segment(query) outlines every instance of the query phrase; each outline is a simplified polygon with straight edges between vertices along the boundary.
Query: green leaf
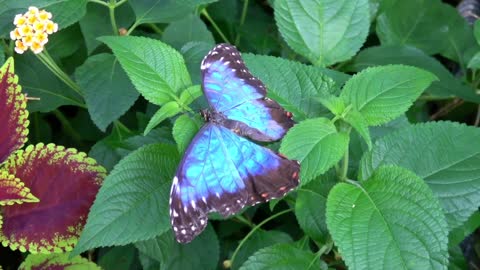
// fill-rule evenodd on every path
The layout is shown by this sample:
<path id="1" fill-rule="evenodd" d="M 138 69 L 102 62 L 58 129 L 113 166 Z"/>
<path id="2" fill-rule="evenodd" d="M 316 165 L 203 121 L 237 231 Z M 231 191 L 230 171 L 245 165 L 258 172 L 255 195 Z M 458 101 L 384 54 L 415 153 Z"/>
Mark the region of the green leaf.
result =
<path id="1" fill-rule="evenodd" d="M 322 1 L 318 0 L 314 1 L 296 0 L 275 0 L 275 18 L 280 32 L 287 43 L 294 51 L 310 60 L 314 65 L 327 66 L 342 61 L 348 60 L 358 51 L 365 41 L 369 30 L 370 18 L 370 12 L 368 0 L 334 0 Z"/>
<path id="2" fill-rule="evenodd" d="M 15 56 L 15 68 L 17 73 L 20 78 L 20 83 L 24 91 L 31 97 L 36 97 L 41 99 L 28 102 L 28 110 L 31 112 L 39 111 L 44 112 L 48 112 L 53 110 L 62 105 L 71 105 L 82 106 L 83 104 L 82 97 L 71 89 L 61 81 L 48 69 L 32 54 L 25 54 Z"/>
<path id="3" fill-rule="evenodd" d="M 77 269 L 92 270 L 101 270 L 101 268 L 94 263 L 85 258 L 78 256 L 69 259 L 70 253 L 63 253 L 61 254 L 31 254 L 27 256 L 24 262 L 20 265 L 19 270 L 29 270 L 52 269 L 60 269 L 73 270 Z"/>
<path id="4" fill-rule="evenodd" d="M 166 27 L 162 36 L 162 40 L 176 49 L 179 50 L 188 42 L 204 42 L 208 44 L 213 47 L 215 43 L 212 33 L 210 32 L 205 24 L 198 16 L 191 14 L 177 21 L 172 22 Z"/>
<path id="5" fill-rule="evenodd" d="M 121 37 L 102 37 L 98 39 L 107 44 L 113 51 L 115 55 L 137 89 L 147 100 L 156 105 L 162 105 L 175 99 L 175 95 L 185 88 L 191 85 L 191 81 L 182 56 L 171 47 L 159 41 L 153 39 L 142 37 L 125 36 Z"/>
<path id="6" fill-rule="evenodd" d="M 78 254 L 86 250 L 102 246 L 122 245 L 143 240 L 149 239 L 166 231 L 170 228 L 168 205 L 169 192 L 172 178 L 179 160 L 178 153 L 174 145 L 152 144 L 141 148 L 133 152 L 118 163 L 104 182 L 91 209 L 85 228 L 73 253 Z"/>
<path id="7" fill-rule="evenodd" d="M 478 44 L 480 44 L 480 21 L 476 20 L 474 24 L 474 26 L 473 30 L 474 36 Z"/>
<path id="8" fill-rule="evenodd" d="M 58 24 L 59 29 L 63 29 L 79 21 L 86 13 L 86 6 L 89 0 L 62 0 L 58 1 L 49 1 L 53 4 L 43 7 L 48 11 L 52 13 L 52 20 Z"/>
<path id="9" fill-rule="evenodd" d="M 370 47 L 360 52 L 354 59 L 352 64 L 346 68 L 349 70 L 358 72 L 368 67 L 381 65 L 398 64 L 403 64 L 417 67 L 431 72 L 439 78 L 439 81 L 435 81 L 427 88 L 426 92 L 435 97 L 442 97 L 449 98 L 457 96 L 469 101 L 480 103 L 480 98 L 470 86 L 465 84 L 453 76 L 450 71 L 443 66 L 439 61 L 434 58 L 427 55 L 420 50 L 413 47 L 399 46 L 378 46 L 376 47 Z"/>
<path id="10" fill-rule="evenodd" d="M 295 119 L 298 121 L 321 115 L 319 100 L 312 97 L 317 97 L 322 98 L 335 91 L 336 89 L 334 82 L 317 68 L 301 64 L 296 62 L 269 56 L 261 56 L 249 54 L 244 54 L 243 57 L 247 66 L 253 74 L 259 78 L 268 88 L 268 96 L 275 100 L 287 110 L 293 113 Z"/>
<path id="11" fill-rule="evenodd" d="M 480 129 L 449 122 L 429 122 L 431 123 L 413 125 L 390 134 L 376 141 L 372 150 L 362 157 L 359 176 L 362 180 L 368 178 L 377 167 L 385 165 L 392 165 L 404 167 L 412 171 L 425 180 L 442 204 L 450 229 L 460 226 L 477 210 L 480 203 L 480 177 L 478 173 L 480 169 L 480 144 L 474 143 L 480 136 Z"/>
<path id="12" fill-rule="evenodd" d="M 147 241 L 139 242 L 135 244 L 138 249 L 141 253 L 146 255 L 150 258 L 160 262 L 160 269 L 179 270 L 216 269 L 219 258 L 219 245 L 217 237 L 211 225 L 206 228 L 198 237 L 188 244 L 180 244 L 175 241 L 171 230 L 166 232 L 155 238 Z"/>
<path id="13" fill-rule="evenodd" d="M 325 216 L 326 210 L 326 204 L 328 191 L 332 182 L 335 180 L 334 174 L 330 173 L 321 176 L 313 180 L 308 184 L 298 189 L 297 190 L 297 199 L 295 205 L 295 214 L 298 222 L 305 234 L 315 241 L 321 243 L 325 243 L 329 235 L 327 228 Z"/>
<path id="14" fill-rule="evenodd" d="M 303 121 L 291 128 L 282 141 L 280 152 L 294 160 L 298 160 L 301 164 L 301 170 L 300 174 L 301 184 L 304 185 L 317 176 L 325 172 L 339 161 L 345 153 L 348 146 L 349 136 L 344 133 L 338 133 L 334 124 L 325 118 L 316 118 Z"/>
<path id="15" fill-rule="evenodd" d="M 396 1 L 391 5 L 384 9 L 382 14 L 377 17 L 377 26 L 376 31 L 380 40 L 383 45 L 409 45 L 420 49 L 428 54 L 433 54 L 438 53 L 447 47 L 447 41 L 445 37 L 445 30 L 446 26 L 444 14 L 446 5 L 437 0 L 403 0 L 401 1 Z"/>
<path id="16" fill-rule="evenodd" d="M 468 68 L 473 69 L 479 69 L 480 67 L 480 52 L 477 52 L 470 60 L 468 64 Z"/>
<path id="17" fill-rule="evenodd" d="M 129 0 L 129 3 L 132 7 L 135 13 L 136 17 L 136 24 L 149 23 L 168 23 L 182 18 L 193 12 L 199 5 L 205 4 L 217 1 L 218 0 L 184 0 L 180 1 L 176 0 Z"/>
<path id="18" fill-rule="evenodd" d="M 332 95 L 326 95 L 318 99 L 320 103 L 336 116 L 339 116 L 343 114 L 346 108 L 344 100 L 342 98 Z"/>
<path id="19" fill-rule="evenodd" d="M 292 242 L 292 238 L 286 233 L 279 231 L 265 231 L 260 229 L 253 234 L 243 245 L 241 249 L 238 252 L 233 262 L 232 269 L 239 269 L 242 264 L 252 255 L 257 251 L 263 248 L 282 243 L 288 243 Z"/>
<path id="20" fill-rule="evenodd" d="M 166 119 L 174 116 L 181 112 L 181 109 L 176 101 L 172 101 L 165 104 L 153 115 L 144 131 L 144 135 L 146 135 L 155 127 Z"/>
<path id="21" fill-rule="evenodd" d="M 71 55 L 79 49 L 82 44 L 79 42 L 78 38 L 81 34 L 80 29 L 77 24 L 61 30 L 49 36 L 49 40 L 46 45 L 46 49 L 49 53 L 53 59 L 58 59 L 66 57 Z"/>
<path id="22" fill-rule="evenodd" d="M 448 262 L 447 243 L 447 225 L 439 203 L 423 180 L 408 170 L 398 167 L 379 167 L 369 179 L 360 184 L 356 183 L 352 184 L 342 183 L 336 185 L 329 194 L 327 201 L 327 225 L 337 246 L 349 269 L 445 269 Z"/>
<path id="23" fill-rule="evenodd" d="M 104 254 L 101 255 L 97 261 L 98 265 L 103 268 L 102 269 L 128 270 L 132 269 L 134 265 L 137 254 L 135 247 L 132 245 L 128 245 L 126 246 L 121 246 L 115 247 L 109 250 Z"/>
<path id="24" fill-rule="evenodd" d="M 180 95 L 179 101 L 180 101 L 182 105 L 187 106 L 197 99 L 198 98 L 203 95 L 203 93 L 200 85 L 194 85 L 184 90 Z"/>
<path id="25" fill-rule="evenodd" d="M 134 87 L 114 56 L 110 54 L 97 54 L 87 59 L 82 66 L 78 67 L 75 74 L 76 79 L 84 94 L 88 111 L 93 121 L 101 131 L 105 131 L 109 124 L 116 120 L 128 110 L 134 103 L 137 99 L 139 94 Z"/>
<path id="26" fill-rule="evenodd" d="M 368 125 L 377 125 L 385 123 L 403 114 L 421 94 L 436 78 L 434 75 L 428 72 L 414 67 L 398 65 L 392 65 L 388 66 L 368 68 L 352 77 L 345 85 L 340 96 L 345 99 L 346 103 L 353 105 L 353 109 L 357 110 L 365 119 Z"/>
<path id="27" fill-rule="evenodd" d="M 178 148 L 179 153 L 184 153 L 190 142 L 193 138 L 200 128 L 202 124 L 198 118 L 191 119 L 188 115 L 184 114 L 177 118 L 174 124 L 172 132 Z"/>
<path id="28" fill-rule="evenodd" d="M 363 116 L 358 111 L 354 110 L 350 110 L 347 114 L 343 120 L 350 124 L 358 133 L 364 140 L 367 145 L 370 150 L 372 146 L 372 142 L 367 122 Z"/>
<path id="29" fill-rule="evenodd" d="M 299 249 L 290 244 L 278 244 L 260 250 L 250 257 L 242 266 L 239 270 L 263 270 L 272 269 L 281 270 L 304 269 L 309 269 L 314 270 L 321 269 L 325 269 L 313 253 Z"/>
<path id="30" fill-rule="evenodd" d="M 181 52 L 185 60 L 187 67 L 189 73 L 191 77 L 194 84 L 199 84 L 202 82 L 200 65 L 204 57 L 213 47 L 209 43 L 201 42 L 188 42 L 181 48 Z"/>
<path id="31" fill-rule="evenodd" d="M 455 229 L 450 231 L 449 238 L 449 246 L 451 247 L 460 245 L 462 241 L 477 230 L 480 226 L 480 212 L 476 211 L 466 222 L 459 227 L 455 228 Z"/>
<path id="32" fill-rule="evenodd" d="M 88 54 L 90 54 L 102 43 L 96 38 L 103 36 L 116 34 L 112 28 L 109 13 L 109 9 L 101 5 L 94 3 L 87 5 L 87 12 L 83 18 L 79 22 L 80 27 L 84 38 Z M 123 4 L 115 8 L 115 15 L 117 27 L 127 29 L 134 22 L 135 16 L 131 7 L 129 4 Z"/>

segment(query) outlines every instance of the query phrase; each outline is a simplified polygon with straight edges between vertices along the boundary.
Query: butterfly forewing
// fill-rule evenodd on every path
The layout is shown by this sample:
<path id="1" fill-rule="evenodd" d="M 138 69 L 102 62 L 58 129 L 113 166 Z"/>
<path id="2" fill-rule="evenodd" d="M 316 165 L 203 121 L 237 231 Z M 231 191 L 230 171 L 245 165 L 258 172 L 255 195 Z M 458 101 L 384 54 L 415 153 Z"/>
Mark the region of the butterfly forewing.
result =
<path id="1" fill-rule="evenodd" d="M 195 137 L 187 150 L 174 179 L 170 196 L 170 211 L 171 221 L 177 240 L 182 243 L 189 242 L 205 228 L 209 212 L 218 212 L 225 217 L 236 213 L 246 206 L 280 197 L 298 185 L 299 164 L 295 161 L 287 160 L 268 149 L 257 145 L 237 135 L 226 128 L 212 124 L 206 124 Z"/>
<path id="2" fill-rule="evenodd" d="M 203 91 L 210 105 L 215 112 L 221 113 L 227 117 L 230 121 L 226 122 L 225 127 L 232 129 L 238 128 L 241 135 L 246 136 L 258 141 L 273 141 L 281 139 L 288 130 L 294 123 L 291 118 L 291 114 L 285 111 L 276 101 L 266 98 L 266 88 L 264 84 L 250 73 L 237 49 L 233 46 L 226 44 L 219 44 L 207 54 L 201 64 L 203 83 Z"/>

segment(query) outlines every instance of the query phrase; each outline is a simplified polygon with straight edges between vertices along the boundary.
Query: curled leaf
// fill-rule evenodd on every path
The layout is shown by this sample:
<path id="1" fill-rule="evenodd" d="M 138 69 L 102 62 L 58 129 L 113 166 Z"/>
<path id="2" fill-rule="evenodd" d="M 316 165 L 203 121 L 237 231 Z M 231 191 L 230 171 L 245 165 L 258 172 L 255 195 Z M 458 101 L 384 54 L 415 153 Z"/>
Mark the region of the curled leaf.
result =
<path id="1" fill-rule="evenodd" d="M 28 112 L 26 109 L 26 99 L 25 95 L 21 93 L 21 87 L 18 83 L 18 78 L 14 73 L 14 65 L 13 58 L 9 58 L 6 62 L 0 69 L 0 124 L 0 163 L 4 162 L 12 152 L 21 148 L 27 140 L 28 130 Z"/>
<path id="2" fill-rule="evenodd" d="M 31 193 L 29 188 L 25 187 L 24 183 L 18 178 L 11 174 L 6 171 L 0 171 L 0 206 L 11 205 L 16 203 L 20 204 L 24 202 L 38 202 L 39 200 Z"/>
<path id="3" fill-rule="evenodd" d="M 95 160 L 87 157 L 85 153 L 79 152 L 75 149 L 67 149 L 62 146 L 38 144 L 29 146 L 24 150 L 18 151 L 7 160 L 5 168 L 8 173 L 14 175 L 23 181 L 39 199 L 40 203 L 7 206 L 3 210 L 3 226 L 0 232 L 0 240 L 4 246 L 10 246 L 13 250 L 18 249 L 23 252 L 28 251 L 32 253 L 45 253 L 70 251 L 76 243 L 83 228 L 89 211 L 105 175 L 105 169 L 97 164 Z"/>

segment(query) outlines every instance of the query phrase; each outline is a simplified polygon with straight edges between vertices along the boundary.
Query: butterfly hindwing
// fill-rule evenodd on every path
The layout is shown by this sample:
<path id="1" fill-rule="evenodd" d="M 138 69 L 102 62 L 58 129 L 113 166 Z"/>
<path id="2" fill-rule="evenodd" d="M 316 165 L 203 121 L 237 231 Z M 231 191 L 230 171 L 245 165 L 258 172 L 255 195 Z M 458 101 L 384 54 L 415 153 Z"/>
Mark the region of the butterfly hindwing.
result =
<path id="1" fill-rule="evenodd" d="M 210 105 L 215 111 L 223 114 L 232 122 L 238 122 L 240 124 L 230 123 L 231 126 L 239 127 L 241 130 L 238 132 L 258 141 L 274 141 L 282 138 L 288 129 L 293 126 L 294 122 L 291 118 L 291 114 L 285 111 L 277 102 L 266 97 L 266 88 L 264 84 L 250 73 L 237 49 L 233 46 L 226 44 L 219 44 L 209 52 L 202 62 L 203 91 Z"/>
<path id="2" fill-rule="evenodd" d="M 207 226 L 208 212 L 218 212 L 225 217 L 236 213 L 246 206 L 280 197 L 298 185 L 299 164 L 295 161 L 291 161 L 280 156 L 268 149 L 257 145 L 237 135 L 228 129 L 212 124 L 207 124 L 200 131 L 193 140 L 186 152 L 174 178 L 170 196 L 170 213 L 171 221 L 177 240 L 182 243 L 189 242 Z"/>

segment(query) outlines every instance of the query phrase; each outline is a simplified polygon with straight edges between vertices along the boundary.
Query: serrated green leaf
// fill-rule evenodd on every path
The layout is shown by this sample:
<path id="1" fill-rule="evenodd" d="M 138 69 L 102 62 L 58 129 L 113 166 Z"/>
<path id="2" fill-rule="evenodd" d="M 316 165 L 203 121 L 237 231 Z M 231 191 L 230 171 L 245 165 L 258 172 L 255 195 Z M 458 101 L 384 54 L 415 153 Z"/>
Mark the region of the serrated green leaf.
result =
<path id="1" fill-rule="evenodd" d="M 352 269 L 445 269 L 448 262 L 448 254 L 447 250 L 448 236 L 447 225 L 440 204 L 424 181 L 413 173 L 400 167 L 380 167 L 373 173 L 369 179 L 360 184 L 353 184 L 341 183 L 335 186 L 329 194 L 327 201 L 327 225 L 337 246 L 348 267 Z"/>
<path id="2" fill-rule="evenodd" d="M 250 71 L 262 81 L 268 88 L 268 96 L 275 100 L 287 110 L 293 113 L 295 120 L 300 121 L 309 118 L 321 115 L 321 111 L 319 101 L 315 97 L 322 98 L 336 91 L 335 83 L 328 77 L 324 75 L 318 68 L 279 58 L 268 56 L 263 56 L 248 54 L 244 54 L 243 57 Z M 324 109 L 323 113 L 327 113 Z"/>
<path id="3" fill-rule="evenodd" d="M 239 269 L 242 264 L 253 254 L 257 251 L 263 248 L 282 243 L 288 243 L 292 242 L 292 238 L 286 233 L 279 231 L 270 231 L 258 230 L 246 241 L 244 243 L 242 247 L 238 252 L 232 265 L 231 269 Z"/>
<path id="4" fill-rule="evenodd" d="M 477 52 L 470 60 L 468 64 L 468 68 L 475 69 L 479 69 L 480 67 L 480 52 Z"/>
<path id="5" fill-rule="evenodd" d="M 453 76 L 451 72 L 446 68 L 436 59 L 427 55 L 420 50 L 413 47 L 399 46 L 378 46 L 376 47 L 370 47 L 360 52 L 354 59 L 352 64 L 347 66 L 347 70 L 358 72 L 368 67 L 395 64 L 403 64 L 418 67 L 431 72 L 438 77 L 439 81 L 435 81 L 427 88 L 426 93 L 435 97 L 441 97 L 450 98 L 454 96 L 458 96 L 465 100 L 480 103 L 480 98 L 470 86 L 465 84 L 461 81 Z"/>
<path id="6" fill-rule="evenodd" d="M 181 52 L 184 58 L 193 83 L 195 84 L 199 84 L 202 82 L 200 65 L 204 57 L 213 48 L 209 43 L 201 42 L 188 42 L 182 47 Z"/>
<path id="7" fill-rule="evenodd" d="M 175 241 L 171 230 L 166 232 L 159 236 L 153 239 L 141 242 L 135 244 L 140 252 L 157 261 L 160 262 L 160 269 L 179 270 L 216 269 L 219 258 L 219 245 L 216 233 L 211 226 L 207 226 L 204 232 L 191 242 L 187 244 L 180 244 Z"/>
<path id="8" fill-rule="evenodd" d="M 178 149 L 179 153 L 184 153 L 190 142 L 193 138 L 200 128 L 202 124 L 198 119 L 191 119 L 188 115 L 184 114 L 177 118 L 174 124 L 172 132 L 174 138 L 177 144 Z"/>
<path id="9" fill-rule="evenodd" d="M 124 71 L 114 56 L 110 54 L 97 54 L 87 59 L 82 66 L 78 67 L 75 74 L 76 79 L 84 94 L 88 111 L 93 121 L 101 131 L 105 131 L 108 125 L 125 113 L 134 103 L 137 99 L 139 95 L 132 84 Z"/>
<path id="10" fill-rule="evenodd" d="M 117 34 L 113 32 L 109 14 L 109 9 L 101 5 L 93 3 L 87 6 L 87 11 L 84 17 L 79 22 L 80 27 L 84 38 L 88 54 L 90 54 L 102 43 L 96 38 L 103 36 Z M 135 16 L 130 5 L 128 4 L 123 4 L 115 8 L 115 16 L 117 27 L 127 29 L 135 21 Z"/>
<path id="11" fill-rule="evenodd" d="M 109 250 L 100 256 L 97 261 L 98 265 L 103 269 L 110 270 L 129 270 L 133 268 L 137 254 L 135 247 L 132 245 L 125 246 L 121 246 L 115 247 Z"/>
<path id="12" fill-rule="evenodd" d="M 370 150 L 372 146 L 372 142 L 367 122 L 363 116 L 357 111 L 353 109 L 348 112 L 343 120 L 350 124 L 358 133 L 364 140 L 369 148 Z"/>
<path id="13" fill-rule="evenodd" d="M 412 171 L 425 180 L 442 204 L 450 229 L 462 225 L 477 209 L 480 204 L 480 177 L 478 173 L 480 169 L 480 144 L 474 143 L 480 136 L 480 129 L 449 122 L 430 123 L 413 125 L 390 134 L 376 141 L 371 151 L 366 153 L 362 158 L 360 168 L 360 179 L 367 179 L 377 167 L 385 165 L 392 165 L 404 167 Z"/>
<path id="14" fill-rule="evenodd" d="M 179 105 L 176 101 L 172 101 L 165 104 L 153 115 L 144 131 L 144 135 L 146 135 L 155 127 L 166 119 L 174 116 L 181 112 L 181 109 Z"/>
<path id="15" fill-rule="evenodd" d="M 428 54 L 434 54 L 439 52 L 447 46 L 447 41 L 445 37 L 445 30 L 446 26 L 444 12 L 446 5 L 437 0 L 404 0 L 400 1 L 396 1 L 391 5 L 384 9 L 377 19 L 377 26 L 376 31 L 380 40 L 383 45 L 409 45 L 420 49 Z"/>
<path id="16" fill-rule="evenodd" d="M 345 110 L 346 108 L 345 103 L 343 99 L 339 97 L 331 95 L 324 95 L 324 96 L 318 99 L 320 103 L 336 116 L 340 116 Z"/>
<path id="17" fill-rule="evenodd" d="M 201 96 L 203 95 L 203 93 L 200 85 L 194 85 L 184 90 L 180 95 L 179 101 L 183 104 L 182 105 L 188 106 L 190 104 L 195 100 Z"/>
<path id="18" fill-rule="evenodd" d="M 349 60 L 360 48 L 366 39 L 369 30 L 370 18 L 370 12 L 368 0 L 334 0 L 322 1 L 318 0 L 314 1 L 296 0 L 276 0 L 274 6 L 277 25 L 282 36 L 287 43 L 294 51 L 310 60 L 314 65 L 327 66 L 342 61 Z"/>
<path id="19" fill-rule="evenodd" d="M 89 249 L 102 246 L 121 245 L 148 239 L 167 231 L 170 227 L 168 208 L 169 192 L 172 178 L 179 160 L 178 153 L 174 145 L 158 144 L 153 144 L 141 148 L 133 152 L 118 163 L 104 182 L 91 209 L 85 228 L 76 247 L 72 253 L 77 254 Z"/>
<path id="20" fill-rule="evenodd" d="M 176 49 L 179 50 L 188 42 L 204 42 L 210 45 L 210 47 L 214 47 L 215 41 L 212 34 L 208 29 L 204 22 L 196 15 L 191 14 L 171 23 L 166 27 L 164 31 L 162 36 L 162 40 Z"/>
<path id="21" fill-rule="evenodd" d="M 295 213 L 298 223 L 305 233 L 307 235 L 315 241 L 322 243 L 325 243 L 329 234 L 327 229 L 325 217 L 326 205 L 326 196 L 320 191 L 323 187 L 322 182 L 316 181 L 312 181 L 312 182 L 297 190 L 297 199 L 295 205 Z"/>
<path id="22" fill-rule="evenodd" d="M 137 89 L 147 100 L 156 105 L 161 105 L 174 100 L 176 95 L 185 88 L 191 85 L 191 81 L 182 56 L 171 47 L 159 41 L 153 39 L 142 37 L 125 36 L 121 37 L 102 37 L 98 39 L 107 44 L 113 51 L 115 55 Z"/>
<path id="23" fill-rule="evenodd" d="M 345 153 L 348 146 L 349 136 L 344 133 L 338 133 L 334 124 L 325 118 L 316 118 L 303 121 L 291 128 L 282 141 L 280 152 L 294 160 L 298 160 L 301 164 L 301 170 L 300 174 L 301 184 L 304 185 L 317 176 L 325 172 L 339 161 Z"/>
<path id="24" fill-rule="evenodd" d="M 240 268 L 240 270 L 263 270 L 272 269 L 281 270 L 304 269 L 316 270 L 321 269 L 326 269 L 323 263 L 316 259 L 313 253 L 299 249 L 290 244 L 278 244 L 260 250 L 250 257 Z"/>
<path id="25" fill-rule="evenodd" d="M 351 104 L 353 108 L 362 114 L 368 125 L 379 125 L 387 122 L 403 114 L 421 94 L 436 78 L 434 75 L 429 72 L 414 67 L 398 65 L 392 65 L 388 66 L 376 67 L 366 69 L 352 77 L 345 85 L 340 96 L 346 101 L 347 106 Z"/>
<path id="26" fill-rule="evenodd" d="M 168 23 L 182 18 L 191 13 L 200 5 L 210 3 L 218 0 L 181 0 L 183 1 L 175 0 L 129 0 L 129 3 L 132 7 L 135 13 L 136 17 L 136 24 L 147 23 Z"/>

